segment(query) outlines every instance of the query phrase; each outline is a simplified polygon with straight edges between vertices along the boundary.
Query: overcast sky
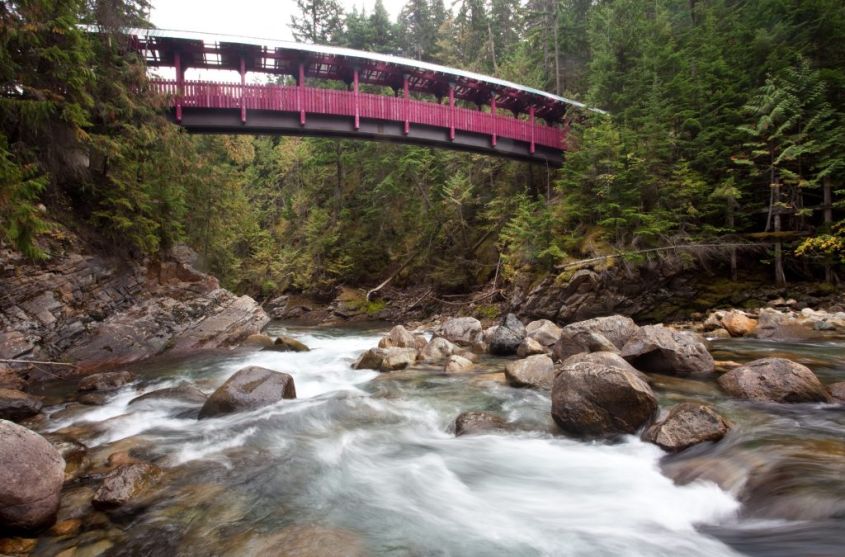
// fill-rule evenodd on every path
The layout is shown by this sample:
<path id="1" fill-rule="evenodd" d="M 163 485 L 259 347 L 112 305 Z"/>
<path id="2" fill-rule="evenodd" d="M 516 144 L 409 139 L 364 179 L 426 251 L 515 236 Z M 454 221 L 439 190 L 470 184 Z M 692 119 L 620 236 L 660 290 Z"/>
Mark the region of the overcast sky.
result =
<path id="1" fill-rule="evenodd" d="M 156 27 L 165 29 L 226 34 L 291 41 L 292 37 L 289 27 L 291 15 L 296 9 L 295 0 L 153 0 L 151 20 Z M 371 12 L 376 0 L 339 0 L 346 10 L 351 10 L 353 6 L 366 9 L 367 13 Z M 406 0 L 383 0 L 385 6 L 394 21 Z"/>

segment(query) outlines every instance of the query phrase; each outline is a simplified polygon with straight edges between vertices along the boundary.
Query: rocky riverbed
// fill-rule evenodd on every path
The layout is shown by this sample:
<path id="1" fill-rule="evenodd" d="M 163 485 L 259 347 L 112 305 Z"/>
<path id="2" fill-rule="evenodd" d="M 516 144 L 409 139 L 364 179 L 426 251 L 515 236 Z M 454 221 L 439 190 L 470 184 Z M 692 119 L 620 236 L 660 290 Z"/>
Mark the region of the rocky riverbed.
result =
<path id="1" fill-rule="evenodd" d="M 710 316 L 685 328 L 642 326 L 623 316 L 609 316 L 560 326 L 548 320 L 525 322 L 510 314 L 488 328 L 474 318 L 448 319 L 418 327 L 351 329 L 297 328 L 274 322 L 263 335 L 252 335 L 238 351 L 159 358 L 83 378 L 45 383 L 25 394 L 0 392 L 5 421 L 0 422 L 4 533 L 0 553 L 16 555 L 242 555 L 284 550 L 295 555 L 546 555 L 563 553 L 601 555 L 838 555 L 843 542 L 845 436 L 841 384 L 845 377 L 845 350 L 837 314 L 794 312 L 783 306 L 772 319 L 766 313 Z M 809 330 L 823 333 L 810 341 L 792 342 L 755 338 L 775 320 L 782 331 Z"/>

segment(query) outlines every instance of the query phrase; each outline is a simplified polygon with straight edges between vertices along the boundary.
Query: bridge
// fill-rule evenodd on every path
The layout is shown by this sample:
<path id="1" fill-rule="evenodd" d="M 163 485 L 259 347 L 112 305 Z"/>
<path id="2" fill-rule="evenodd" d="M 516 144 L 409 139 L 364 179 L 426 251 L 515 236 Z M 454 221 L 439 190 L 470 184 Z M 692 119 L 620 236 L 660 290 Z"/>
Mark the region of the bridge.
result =
<path id="1" fill-rule="evenodd" d="M 196 133 L 261 134 L 337 137 L 392 141 L 455 149 L 561 166 L 571 110 L 588 109 L 583 104 L 552 94 L 488 76 L 404 58 L 336 47 L 187 32 L 146 29 L 128 30 L 132 46 L 152 68 L 172 68 L 175 79 L 151 78 L 151 91 L 168 96 L 171 120 Z M 188 68 L 238 71 L 241 82 L 184 79 Z M 247 83 L 247 72 L 267 75 L 264 84 Z"/>

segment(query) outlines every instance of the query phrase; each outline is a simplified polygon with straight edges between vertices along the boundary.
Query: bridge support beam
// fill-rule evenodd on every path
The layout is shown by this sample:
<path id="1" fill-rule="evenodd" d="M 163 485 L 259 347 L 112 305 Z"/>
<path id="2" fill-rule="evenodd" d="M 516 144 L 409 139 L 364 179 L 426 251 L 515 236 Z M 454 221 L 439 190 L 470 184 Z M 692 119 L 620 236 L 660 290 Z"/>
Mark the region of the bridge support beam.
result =
<path id="1" fill-rule="evenodd" d="M 182 120 L 182 99 L 184 92 L 183 90 L 184 86 L 184 74 L 181 63 L 181 53 L 177 51 L 174 54 L 174 63 L 176 72 L 177 88 L 175 103 L 176 120 L 179 124 Z"/>
<path id="2" fill-rule="evenodd" d="M 246 72 L 245 67 L 245 60 L 243 55 L 241 55 L 240 60 L 240 67 L 241 89 L 240 107 L 241 113 L 241 122 L 245 124 L 246 122 L 246 91 L 245 76 Z"/>
<path id="3" fill-rule="evenodd" d="M 359 86 L 359 68 L 355 67 L 353 70 L 353 79 L 354 95 L 353 99 L 354 105 L 354 129 L 358 130 L 360 126 L 360 109 Z"/>
<path id="4" fill-rule="evenodd" d="M 403 110 L 404 128 L 403 126 L 404 135 L 408 135 L 410 131 L 410 113 L 409 80 L 409 76 L 407 73 L 403 75 Z"/>
<path id="5" fill-rule="evenodd" d="M 535 128 L 534 130 L 535 122 L 535 107 L 531 106 L 529 109 L 530 123 L 530 153 L 533 154 L 535 153 Z"/>
<path id="6" fill-rule="evenodd" d="M 496 123 L 496 111 L 497 113 L 495 96 L 491 98 L 491 106 L 490 104 L 491 112 L 491 123 L 492 131 L 491 140 L 491 144 L 494 148 L 497 144 Z"/>
<path id="7" fill-rule="evenodd" d="M 450 141 L 454 141 L 455 137 L 456 114 L 455 109 L 455 84 L 451 82 L 449 84 L 449 94 L 450 120 L 450 130 L 449 137 Z"/>
<path id="8" fill-rule="evenodd" d="M 299 117 L 300 126 L 305 126 L 306 120 L 304 101 L 304 88 L 305 74 L 304 63 L 300 61 L 298 68 L 298 78 L 297 82 Z"/>

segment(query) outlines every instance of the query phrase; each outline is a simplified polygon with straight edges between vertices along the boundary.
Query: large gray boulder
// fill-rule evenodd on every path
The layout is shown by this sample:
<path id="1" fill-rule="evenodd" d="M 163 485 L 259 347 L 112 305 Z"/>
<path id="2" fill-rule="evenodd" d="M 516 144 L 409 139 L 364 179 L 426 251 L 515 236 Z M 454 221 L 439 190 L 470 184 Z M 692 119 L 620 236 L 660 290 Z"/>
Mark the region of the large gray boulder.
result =
<path id="1" fill-rule="evenodd" d="M 546 347 L 552 347 L 560 337 L 562 329 L 553 322 L 547 319 L 541 319 L 529 323 L 526 327 L 526 338 L 534 339 L 540 344 Z"/>
<path id="2" fill-rule="evenodd" d="M 505 370 L 505 377 L 510 385 L 516 387 L 529 387 L 543 389 L 551 389 L 555 374 L 553 361 L 550 357 L 544 354 L 528 356 L 527 358 L 507 363 Z"/>
<path id="3" fill-rule="evenodd" d="M 626 342 L 621 352 L 622 356 L 638 369 L 648 372 L 682 376 L 698 373 L 712 373 L 715 368 L 715 362 L 699 336 L 690 332 L 678 331 L 659 325 L 649 325 L 641 328 Z"/>
<path id="4" fill-rule="evenodd" d="M 420 359 L 425 362 L 440 362 L 447 359 L 452 355 L 460 351 L 459 347 L 443 337 L 435 337 L 424 347 L 420 354 Z"/>
<path id="5" fill-rule="evenodd" d="M 697 444 L 704 442 L 715 442 L 721 440 L 729 430 L 731 425 L 709 405 L 697 402 L 684 402 L 672 407 L 664 418 L 651 426 L 644 432 L 643 439 L 658 445 L 663 449 L 670 452 L 678 452 Z"/>
<path id="6" fill-rule="evenodd" d="M 605 437 L 620 434 L 633 434 L 655 416 L 658 407 L 656 397 L 641 375 L 627 367 L 617 365 L 602 352 L 578 355 L 564 362 L 554 380 L 552 388 L 552 417 L 561 429 L 570 434 L 583 437 Z"/>
<path id="7" fill-rule="evenodd" d="M 393 347 L 406 348 L 417 348 L 417 338 L 412 334 L 402 325 L 397 325 L 390 330 L 378 343 L 378 348 L 389 348 Z"/>
<path id="8" fill-rule="evenodd" d="M 49 525 L 53 522 L 60 503 L 60 494 L 64 479 L 65 463 L 58 451 L 45 439 L 31 430 L 5 420 L 0 420 L 0 529 L 21 530 L 35 530 Z"/>
<path id="9" fill-rule="evenodd" d="M 16 422 L 35 415 L 41 410 L 43 403 L 39 398 L 15 389 L 10 389 L 0 388 L 0 419 L 10 420 Z"/>
<path id="10" fill-rule="evenodd" d="M 583 352 L 616 351 L 620 350 L 639 328 L 633 320 L 620 314 L 594 318 L 569 324 L 562 328 L 558 341 L 554 344 L 554 354 L 557 361 L 562 361 L 575 354 Z"/>
<path id="11" fill-rule="evenodd" d="M 251 366 L 240 370 L 233 375 L 208 398 L 199 412 L 199 419 L 209 418 L 241 411 L 250 410 L 273 404 L 283 399 L 296 399 L 296 392 L 293 378 L 288 374 L 267 369 L 256 366 Z"/>
<path id="12" fill-rule="evenodd" d="M 718 384 L 726 393 L 739 398 L 758 401 L 769 401 L 789 403 L 812 402 L 830 402 L 831 396 L 812 371 L 805 366 L 782 358 L 762 358 L 733 369 L 719 377 Z"/>
<path id="13" fill-rule="evenodd" d="M 130 503 L 156 484 L 162 473 L 158 467 L 147 463 L 131 463 L 121 465 L 107 475 L 93 497 L 92 504 L 95 508 L 104 510 L 111 509 Z"/>
<path id="14" fill-rule="evenodd" d="M 509 313 L 503 319 L 492 335 L 489 344 L 489 350 L 491 354 L 503 356 L 516 354 L 519 347 L 526 335 L 526 329 L 522 322 L 513 314 Z"/>
<path id="15" fill-rule="evenodd" d="M 478 319 L 470 317 L 461 317 L 457 318 L 451 318 L 442 324 L 437 332 L 437 336 L 440 336 L 453 343 L 462 346 L 470 346 L 482 340 L 483 331 L 481 323 Z"/>
<path id="16" fill-rule="evenodd" d="M 362 354 L 353 366 L 356 369 L 370 369 L 382 372 L 394 371 L 404 369 L 412 365 L 416 362 L 418 354 L 416 348 L 404 348 L 393 347 L 389 348 L 372 348 Z"/>

